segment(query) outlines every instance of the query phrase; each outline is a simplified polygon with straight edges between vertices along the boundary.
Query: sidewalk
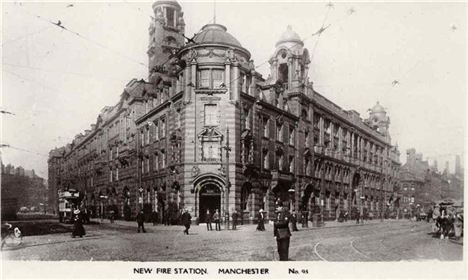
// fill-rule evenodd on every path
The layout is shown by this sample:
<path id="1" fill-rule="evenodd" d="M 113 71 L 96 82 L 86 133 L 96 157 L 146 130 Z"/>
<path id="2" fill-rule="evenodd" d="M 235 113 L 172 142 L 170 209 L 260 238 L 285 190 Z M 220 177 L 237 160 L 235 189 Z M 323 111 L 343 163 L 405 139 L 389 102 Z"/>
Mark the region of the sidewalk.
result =
<path id="1" fill-rule="evenodd" d="M 310 227 L 303 228 L 301 223 L 298 223 L 297 226 L 299 230 L 316 230 L 324 228 L 350 227 L 357 226 L 371 225 L 376 224 L 385 223 L 404 222 L 402 221 L 408 222 L 408 220 L 402 219 L 398 220 L 390 219 L 386 219 L 382 221 L 380 219 L 376 219 L 372 220 L 368 220 L 363 223 L 356 224 L 356 220 L 348 220 L 347 222 L 329 221 L 324 221 L 323 225 L 314 228 L 309 220 L 308 226 Z M 136 221 L 114 220 L 114 224 L 111 224 L 109 219 L 103 219 L 102 221 L 98 218 L 92 218 L 91 221 L 96 223 L 105 225 L 110 226 L 115 225 L 128 227 L 137 228 L 137 224 Z M 152 223 L 147 222 L 149 223 L 145 223 L 145 227 L 150 228 L 155 228 L 159 230 L 169 230 L 181 227 L 181 225 L 166 226 L 162 224 L 158 224 L 154 227 Z M 244 231 L 255 231 L 257 224 L 246 224 L 242 225 L 237 225 L 237 230 Z M 192 227 L 206 227 L 205 223 L 196 224 L 192 222 Z M 264 226 L 272 226 L 272 223 L 266 222 Z M 224 224 L 221 224 L 221 227 L 224 231 Z"/>

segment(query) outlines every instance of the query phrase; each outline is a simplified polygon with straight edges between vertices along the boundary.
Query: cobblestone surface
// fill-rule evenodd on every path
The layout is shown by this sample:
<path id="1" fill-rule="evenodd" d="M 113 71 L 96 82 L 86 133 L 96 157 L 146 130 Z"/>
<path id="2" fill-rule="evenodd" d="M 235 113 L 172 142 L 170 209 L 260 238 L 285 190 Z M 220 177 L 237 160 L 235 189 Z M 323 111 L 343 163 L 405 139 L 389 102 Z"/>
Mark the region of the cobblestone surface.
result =
<path id="1" fill-rule="evenodd" d="M 266 232 L 255 231 L 255 225 L 239 226 L 237 230 L 207 232 L 205 226 L 191 226 L 190 235 L 184 235 L 182 226 L 159 226 L 146 225 L 148 233 L 137 233 L 135 223 L 120 222 L 114 224 L 86 225 L 87 235 L 82 238 L 71 238 L 69 234 L 54 234 L 39 236 L 29 236 L 24 238 L 24 244 L 18 248 L 6 248 L 2 253 L 5 260 L 42 260 L 53 261 L 66 260 L 95 261 L 112 260 L 135 261 L 268 261 L 277 260 L 276 243 L 273 237 L 271 225 L 266 225 Z M 351 222 L 342 224 L 328 223 L 326 227 L 302 229 L 298 232 L 293 232 L 290 245 L 290 259 L 300 261 L 389 261 L 412 260 L 430 260 L 434 259 L 446 261 L 462 260 L 462 245 L 446 240 L 435 239 L 429 234 L 431 229 L 430 224 L 423 222 L 397 221 L 374 221 L 363 225 L 356 225 Z"/>

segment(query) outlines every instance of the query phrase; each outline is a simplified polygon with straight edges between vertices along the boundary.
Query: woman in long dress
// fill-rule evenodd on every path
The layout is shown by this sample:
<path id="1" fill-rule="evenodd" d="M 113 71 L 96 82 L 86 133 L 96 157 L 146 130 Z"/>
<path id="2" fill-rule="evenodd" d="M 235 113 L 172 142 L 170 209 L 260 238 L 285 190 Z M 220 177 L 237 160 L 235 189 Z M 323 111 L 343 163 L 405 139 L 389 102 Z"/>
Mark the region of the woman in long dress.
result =
<path id="1" fill-rule="evenodd" d="M 263 231 L 265 231 L 264 221 L 265 217 L 264 218 L 264 213 L 263 209 L 260 209 L 260 210 L 257 216 L 257 224 L 258 222 L 256 230 Z"/>
<path id="2" fill-rule="evenodd" d="M 86 234 L 84 229 L 82 220 L 81 215 L 79 210 L 75 210 L 74 213 L 75 214 L 74 219 L 74 225 L 72 235 L 73 239 L 76 236 L 82 237 Z"/>

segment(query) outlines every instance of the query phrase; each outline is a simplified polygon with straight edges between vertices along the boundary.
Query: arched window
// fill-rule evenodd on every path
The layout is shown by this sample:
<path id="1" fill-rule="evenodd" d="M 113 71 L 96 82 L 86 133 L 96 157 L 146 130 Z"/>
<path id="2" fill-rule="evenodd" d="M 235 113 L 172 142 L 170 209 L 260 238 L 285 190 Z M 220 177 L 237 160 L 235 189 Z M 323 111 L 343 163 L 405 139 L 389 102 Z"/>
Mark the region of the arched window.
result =
<path id="1" fill-rule="evenodd" d="M 288 69 L 288 65 L 285 63 L 283 63 L 279 65 L 278 70 L 278 79 L 281 83 L 286 84 L 288 83 L 288 74 L 289 70 Z"/>

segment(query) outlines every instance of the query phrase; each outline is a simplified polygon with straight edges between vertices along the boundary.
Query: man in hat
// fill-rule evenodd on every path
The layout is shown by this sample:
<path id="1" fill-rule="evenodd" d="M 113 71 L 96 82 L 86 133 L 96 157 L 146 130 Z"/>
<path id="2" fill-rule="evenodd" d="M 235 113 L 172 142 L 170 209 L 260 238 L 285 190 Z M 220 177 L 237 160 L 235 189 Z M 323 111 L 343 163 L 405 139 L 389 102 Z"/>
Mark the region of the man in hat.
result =
<path id="1" fill-rule="evenodd" d="M 277 242 L 277 248 L 280 260 L 281 261 L 288 261 L 289 246 L 291 233 L 289 229 L 289 224 L 288 211 L 283 207 L 283 203 L 280 202 L 275 212 L 276 218 L 274 224 L 274 236 Z"/>
<path id="2" fill-rule="evenodd" d="M 191 216 L 187 209 L 184 209 L 183 214 L 181 216 L 181 221 L 182 223 L 185 227 L 184 234 L 185 234 L 189 235 L 189 231 L 188 233 L 191 223 Z"/>
<path id="3" fill-rule="evenodd" d="M 209 209 L 207 209 L 205 219 L 206 219 L 207 229 L 208 231 L 212 231 L 212 219 L 211 214 Z"/>
<path id="4" fill-rule="evenodd" d="M 219 211 L 220 210 L 216 209 L 214 214 L 213 215 L 213 219 L 215 223 L 215 230 L 217 231 L 221 231 L 220 222 L 220 216 Z"/>
<path id="5" fill-rule="evenodd" d="M 143 210 L 140 210 L 138 214 L 137 215 L 136 219 L 138 226 L 137 232 L 139 233 L 140 232 L 140 228 L 141 228 L 143 233 L 146 233 L 146 231 L 144 227 L 144 214 Z"/>
<path id="6" fill-rule="evenodd" d="M 77 209 L 73 212 L 74 214 L 74 224 L 72 234 L 73 239 L 76 236 L 83 237 L 84 234 L 85 236 L 85 229 L 84 229 L 80 212 L 81 211 Z"/>
<path id="7" fill-rule="evenodd" d="M 264 220 L 265 219 L 264 214 L 264 210 L 262 209 L 260 209 L 258 214 L 257 217 L 257 226 L 256 230 L 263 231 L 265 231 Z"/>

